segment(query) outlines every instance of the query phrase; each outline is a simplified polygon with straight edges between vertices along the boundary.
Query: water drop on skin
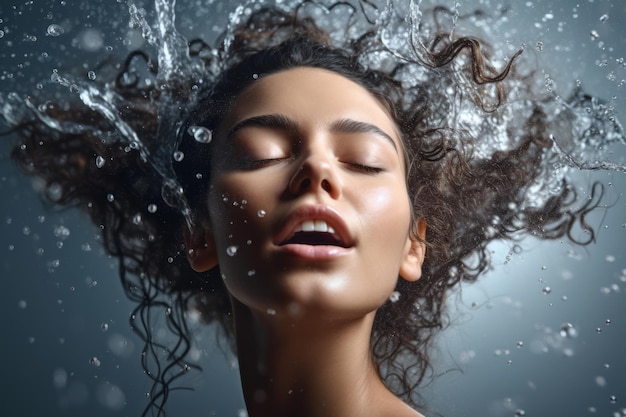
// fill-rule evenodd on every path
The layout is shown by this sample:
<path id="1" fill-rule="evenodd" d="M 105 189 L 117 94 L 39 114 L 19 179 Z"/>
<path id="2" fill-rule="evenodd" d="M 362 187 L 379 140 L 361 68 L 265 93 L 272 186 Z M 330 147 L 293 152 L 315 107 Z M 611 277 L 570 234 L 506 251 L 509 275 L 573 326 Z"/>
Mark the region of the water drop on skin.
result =
<path id="1" fill-rule="evenodd" d="M 227 253 L 229 256 L 233 256 L 237 253 L 238 247 L 236 246 L 229 246 L 227 249 Z"/>
<path id="2" fill-rule="evenodd" d="M 105 164 L 106 161 L 105 160 L 102 156 L 97 156 L 95 161 L 97 169 L 98 168 L 102 168 Z"/>
<path id="3" fill-rule="evenodd" d="M 157 205 L 155 204 L 149 204 L 147 210 L 148 208 L 148 212 L 153 213 L 155 213 L 157 210 Z"/>
<path id="4" fill-rule="evenodd" d="M 107 201 L 109 202 L 113 202 L 115 198 L 113 194 L 108 194 L 107 197 Z"/>
<path id="5" fill-rule="evenodd" d="M 265 216 L 266 212 L 263 210 L 259 210 L 257 213 L 257 214 L 259 218 L 263 218 Z"/>
<path id="6" fill-rule="evenodd" d="M 89 71 L 87 75 L 88 75 L 89 80 L 93 80 L 92 81 L 96 79 L 96 73 L 93 71 Z"/>

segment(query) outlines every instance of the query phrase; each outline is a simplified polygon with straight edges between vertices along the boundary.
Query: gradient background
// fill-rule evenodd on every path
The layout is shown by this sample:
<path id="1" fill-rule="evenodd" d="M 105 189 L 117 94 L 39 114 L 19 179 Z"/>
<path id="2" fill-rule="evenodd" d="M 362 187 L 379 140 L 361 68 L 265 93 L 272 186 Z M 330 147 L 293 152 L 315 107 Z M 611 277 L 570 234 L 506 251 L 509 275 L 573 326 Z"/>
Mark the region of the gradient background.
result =
<path id="1" fill-rule="evenodd" d="M 450 417 L 509 416 L 524 414 L 528 416 L 626 416 L 626 223 L 625 174 L 598 172 L 579 175 L 583 191 L 594 179 L 605 183 L 610 210 L 598 210 L 590 221 L 598 231 L 596 244 L 582 248 L 567 243 L 524 240 L 524 253 L 509 255 L 510 247 L 494 245 L 494 269 L 475 285 L 464 287 L 452 301 L 452 326 L 441 335 L 436 370 L 443 375 L 423 390 L 431 409 Z M 128 319 L 132 306 L 125 298 L 118 280 L 116 262 L 102 254 L 95 227 L 75 211 L 61 211 L 44 207 L 36 195 L 37 183 L 18 174 L 8 157 L 9 139 L 0 140 L 0 335 L 1 339 L 0 416 L 139 416 L 145 405 L 149 383 L 139 364 L 140 340 L 129 330 Z M 622 121 L 626 120 L 626 28 L 626 2 L 621 0 L 535 1 L 509 3 L 507 15 L 495 27 L 496 43 L 525 44 L 544 70 L 537 75 L 556 80 L 557 91 L 565 95 L 578 79 L 588 91 L 611 102 Z M 142 42 L 128 27 L 127 5 L 121 2 L 53 1 L 1 0 L 0 11 L 0 91 L 31 92 L 57 68 L 60 73 L 93 69 L 106 49 L 121 57 Z M 196 354 L 204 373 L 191 373 L 182 384 L 196 390 L 173 392 L 168 407 L 170 416 L 239 416 L 243 406 L 236 366 L 214 346 L 211 329 L 199 327 Z M 185 36 L 210 38 L 224 26 L 226 3 L 179 1 L 177 24 Z M 495 13 L 502 8 L 496 1 L 459 0 L 461 14 L 479 8 Z M 624 145 L 615 146 L 611 158 L 624 163 Z M 50 24 L 60 25 L 65 33 L 53 37 L 46 33 Z M 575 331 L 565 338 L 560 331 L 563 323 L 570 323 Z M 441 1 L 452 8 L 454 1 Z"/>

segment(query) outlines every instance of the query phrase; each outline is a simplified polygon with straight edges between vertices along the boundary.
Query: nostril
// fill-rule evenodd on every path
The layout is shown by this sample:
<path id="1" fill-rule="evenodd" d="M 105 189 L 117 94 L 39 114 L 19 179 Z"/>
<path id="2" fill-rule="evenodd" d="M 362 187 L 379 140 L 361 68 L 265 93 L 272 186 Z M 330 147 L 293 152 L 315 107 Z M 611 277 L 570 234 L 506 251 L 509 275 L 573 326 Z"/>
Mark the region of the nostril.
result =
<path id="1" fill-rule="evenodd" d="M 328 180 L 324 179 L 322 182 L 322 187 L 326 192 L 330 192 L 332 187 Z"/>

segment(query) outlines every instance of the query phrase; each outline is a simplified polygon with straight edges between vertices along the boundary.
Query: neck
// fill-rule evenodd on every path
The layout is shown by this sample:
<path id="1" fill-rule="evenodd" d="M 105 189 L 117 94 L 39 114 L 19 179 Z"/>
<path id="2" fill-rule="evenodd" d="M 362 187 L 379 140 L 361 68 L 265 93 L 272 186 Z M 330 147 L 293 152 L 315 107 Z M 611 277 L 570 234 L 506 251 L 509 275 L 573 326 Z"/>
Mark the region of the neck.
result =
<path id="1" fill-rule="evenodd" d="M 243 390 L 250 417 L 270 417 L 373 416 L 388 415 L 390 402 L 393 408 L 402 403 L 383 384 L 372 360 L 369 345 L 374 313 L 352 320 L 323 320 L 301 317 L 296 320 L 256 313 L 237 301 L 233 299 L 239 361 Z"/>

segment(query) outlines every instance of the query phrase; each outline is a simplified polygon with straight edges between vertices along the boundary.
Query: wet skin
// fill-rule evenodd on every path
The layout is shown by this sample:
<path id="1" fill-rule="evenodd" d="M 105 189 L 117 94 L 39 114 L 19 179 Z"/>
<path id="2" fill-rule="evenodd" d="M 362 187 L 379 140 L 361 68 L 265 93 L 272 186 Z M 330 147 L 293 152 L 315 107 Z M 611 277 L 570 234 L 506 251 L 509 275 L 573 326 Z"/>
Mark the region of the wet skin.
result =
<path id="1" fill-rule="evenodd" d="M 380 415 L 397 408 L 397 415 L 416 415 L 383 386 L 369 355 L 369 340 L 375 311 L 389 299 L 399 276 L 412 282 L 420 278 L 425 246 L 409 232 L 414 228 L 424 235 L 424 222 L 412 223 L 405 181 L 406 173 L 403 148 L 394 123 L 383 106 L 361 86 L 337 74 L 320 69 L 297 68 L 262 77 L 239 95 L 215 135 L 207 227 L 187 239 L 192 250 L 191 265 L 200 272 L 218 263 L 233 301 L 244 392 L 263 390 L 263 404 L 257 404 L 253 392 L 246 395 L 250 415 L 280 414 L 276 404 L 291 410 L 310 410 L 305 415 L 322 415 L 330 409 L 317 410 L 315 398 L 324 398 L 323 404 L 334 404 L 333 415 L 368 412 L 360 415 Z M 360 382 L 360 393 L 347 406 L 342 398 L 342 389 L 354 390 L 355 380 Z M 279 397 L 293 387 L 311 394 L 286 401 Z M 377 396 L 381 413 L 366 404 L 372 393 Z M 333 358 L 342 366 L 324 370 L 328 358 Z M 326 386 L 330 378 L 338 383 L 330 392 Z"/>

